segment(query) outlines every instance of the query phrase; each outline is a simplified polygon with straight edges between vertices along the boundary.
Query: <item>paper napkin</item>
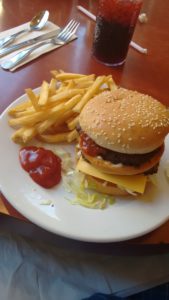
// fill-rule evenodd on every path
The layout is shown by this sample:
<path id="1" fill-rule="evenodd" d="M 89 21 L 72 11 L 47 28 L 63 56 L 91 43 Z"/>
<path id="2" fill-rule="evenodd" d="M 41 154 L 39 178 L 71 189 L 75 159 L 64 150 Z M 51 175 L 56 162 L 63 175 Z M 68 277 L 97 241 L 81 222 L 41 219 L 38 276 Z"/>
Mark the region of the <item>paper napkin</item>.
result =
<path id="1" fill-rule="evenodd" d="M 46 25 L 42 30 L 38 31 L 34 31 L 27 33 L 22 34 L 15 40 L 15 44 L 18 43 L 25 41 L 29 39 L 37 37 L 47 33 L 54 30 L 59 29 L 59 26 L 58 26 L 53 23 L 48 21 Z M 32 52 L 30 56 L 28 56 L 25 60 L 15 67 L 9 70 L 12 71 L 13 71 L 33 60 L 38 57 L 45 53 L 49 52 L 57 48 L 61 47 L 61 45 L 58 45 L 48 44 L 39 48 Z M 5 31 L 0 33 L 0 38 L 2 38 L 9 35 L 17 32 L 26 28 L 29 28 L 29 23 L 26 23 L 24 24 L 11 29 Z M 13 56 L 17 53 L 23 49 L 25 49 L 32 46 L 28 46 L 12 53 L 7 55 L 0 59 L 0 63 L 8 59 Z M 76 37 L 75 35 L 74 39 Z"/>

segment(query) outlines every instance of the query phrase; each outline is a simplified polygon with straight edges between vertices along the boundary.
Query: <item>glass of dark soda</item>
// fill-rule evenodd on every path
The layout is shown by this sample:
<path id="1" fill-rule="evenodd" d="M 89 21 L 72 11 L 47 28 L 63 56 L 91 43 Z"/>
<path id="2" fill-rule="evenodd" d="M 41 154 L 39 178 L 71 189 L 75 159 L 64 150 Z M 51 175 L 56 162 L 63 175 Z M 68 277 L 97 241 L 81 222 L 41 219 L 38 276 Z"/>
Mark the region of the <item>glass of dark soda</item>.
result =
<path id="1" fill-rule="evenodd" d="M 125 61 L 127 54 L 130 42 L 132 38 L 137 20 L 139 15 L 143 0 L 99 0 L 98 14 L 96 19 L 96 23 L 94 35 L 93 48 L 93 54 L 96 59 L 105 64 L 109 66 L 117 66 L 122 65 Z"/>

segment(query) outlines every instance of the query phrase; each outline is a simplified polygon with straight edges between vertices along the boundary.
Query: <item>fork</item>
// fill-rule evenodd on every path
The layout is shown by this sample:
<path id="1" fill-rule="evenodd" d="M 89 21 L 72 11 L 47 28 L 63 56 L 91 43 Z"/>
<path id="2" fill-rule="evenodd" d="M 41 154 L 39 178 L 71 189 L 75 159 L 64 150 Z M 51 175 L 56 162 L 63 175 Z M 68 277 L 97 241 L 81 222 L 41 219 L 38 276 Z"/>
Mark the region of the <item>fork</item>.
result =
<path id="1" fill-rule="evenodd" d="M 21 51 L 9 59 L 2 62 L 1 65 L 2 68 L 7 70 L 17 66 L 17 65 L 30 55 L 33 51 L 42 46 L 48 44 L 60 45 L 64 45 L 68 43 L 76 32 L 80 24 L 74 20 L 71 20 L 60 32 L 56 37 L 50 39 L 37 44 L 38 45 L 33 46 Z"/>

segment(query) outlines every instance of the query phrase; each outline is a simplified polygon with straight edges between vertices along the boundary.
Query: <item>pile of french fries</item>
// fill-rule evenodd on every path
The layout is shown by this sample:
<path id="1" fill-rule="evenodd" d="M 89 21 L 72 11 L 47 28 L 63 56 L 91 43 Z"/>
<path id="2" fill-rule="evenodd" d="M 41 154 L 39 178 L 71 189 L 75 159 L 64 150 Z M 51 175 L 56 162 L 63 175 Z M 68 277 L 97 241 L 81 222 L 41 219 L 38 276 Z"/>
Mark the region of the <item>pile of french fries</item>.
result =
<path id="1" fill-rule="evenodd" d="M 29 88 L 25 90 L 27 97 L 26 101 L 11 108 L 8 112 L 9 116 L 10 116 L 9 125 L 16 129 L 12 136 L 12 140 L 16 143 L 21 144 L 25 144 L 35 139 L 48 143 L 53 143 L 66 142 L 70 143 L 76 139 L 78 135 L 76 128 L 78 121 L 79 115 L 86 103 L 96 95 L 106 90 L 115 90 L 117 87 L 111 75 L 106 76 L 84 75 L 83 74 L 67 73 L 61 70 L 51 71 L 52 77 L 49 83 L 43 80 L 39 93 L 35 94 L 33 90 Z"/>

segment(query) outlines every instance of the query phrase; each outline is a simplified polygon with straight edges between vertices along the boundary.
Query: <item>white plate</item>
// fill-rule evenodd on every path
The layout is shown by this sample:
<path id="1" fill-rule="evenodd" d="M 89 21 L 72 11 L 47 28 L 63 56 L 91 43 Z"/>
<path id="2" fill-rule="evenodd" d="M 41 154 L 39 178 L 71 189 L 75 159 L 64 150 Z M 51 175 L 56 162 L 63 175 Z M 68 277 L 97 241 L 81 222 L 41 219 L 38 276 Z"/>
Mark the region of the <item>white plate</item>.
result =
<path id="1" fill-rule="evenodd" d="M 157 177 L 158 183 L 158 188 L 152 187 L 147 193 L 144 200 L 138 199 L 134 200 L 130 197 L 126 199 L 116 199 L 115 204 L 110 206 L 104 210 L 97 210 L 85 208 L 78 205 L 72 205 L 65 197 L 71 197 L 65 191 L 62 184 L 52 189 L 48 190 L 42 188 L 32 181 L 28 174 L 21 168 L 18 158 L 19 146 L 13 143 L 10 139 L 13 129 L 9 127 L 8 122 L 7 110 L 0 116 L 0 189 L 9 202 L 22 214 L 31 221 L 45 229 L 52 232 L 66 237 L 73 238 L 78 240 L 96 242 L 111 242 L 127 240 L 133 238 L 138 237 L 155 229 L 169 219 L 169 184 L 164 174 L 164 169 L 167 159 L 167 152 L 169 155 L 169 138 L 166 139 L 166 143 L 165 152 L 162 159 Z M 41 205 L 43 200 L 50 200 L 55 203 L 55 207 Z M 24 94 L 9 107 L 11 107 L 26 99 Z"/>

